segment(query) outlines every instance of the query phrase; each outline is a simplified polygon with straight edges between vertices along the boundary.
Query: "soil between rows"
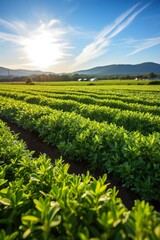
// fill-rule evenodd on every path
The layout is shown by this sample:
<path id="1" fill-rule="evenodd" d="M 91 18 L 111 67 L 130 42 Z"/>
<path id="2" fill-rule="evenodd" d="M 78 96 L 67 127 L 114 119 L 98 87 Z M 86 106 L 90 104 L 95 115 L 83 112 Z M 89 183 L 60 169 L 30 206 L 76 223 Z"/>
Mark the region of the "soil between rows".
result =
<path id="1" fill-rule="evenodd" d="M 47 156 L 51 158 L 52 163 L 54 163 L 55 159 L 59 159 L 62 156 L 62 158 L 64 162 L 64 163 L 68 163 L 70 164 L 69 173 L 80 174 L 84 174 L 89 170 L 92 175 L 96 178 L 97 178 L 103 175 L 102 171 L 97 170 L 93 171 L 90 170 L 88 165 L 80 162 L 75 162 L 70 160 L 64 156 L 61 155 L 58 149 L 45 142 L 42 141 L 38 135 L 34 132 L 30 132 L 18 126 L 14 123 L 12 123 L 5 119 L 2 120 L 9 126 L 11 131 L 14 133 L 18 134 L 19 138 L 20 139 L 21 139 L 26 143 L 27 147 L 30 151 L 34 151 L 33 157 L 37 157 L 41 154 L 45 153 Z M 118 197 L 120 197 L 123 203 L 128 209 L 132 208 L 136 199 L 139 199 L 139 196 L 128 189 L 122 187 L 122 185 L 121 181 L 117 179 L 115 181 L 112 176 L 108 175 L 107 176 L 107 182 L 110 183 L 109 187 L 114 187 L 115 185 L 118 192 Z M 158 202 L 152 202 L 150 203 L 154 206 L 155 210 L 160 211 L 160 203 Z"/>

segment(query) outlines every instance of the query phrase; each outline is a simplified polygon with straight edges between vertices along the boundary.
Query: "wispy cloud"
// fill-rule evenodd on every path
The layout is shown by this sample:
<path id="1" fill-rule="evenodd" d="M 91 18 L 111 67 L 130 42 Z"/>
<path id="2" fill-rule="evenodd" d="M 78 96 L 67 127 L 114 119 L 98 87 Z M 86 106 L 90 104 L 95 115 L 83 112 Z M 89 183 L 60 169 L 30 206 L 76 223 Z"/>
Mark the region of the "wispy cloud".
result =
<path id="1" fill-rule="evenodd" d="M 22 44 L 22 43 L 24 39 L 25 34 L 27 30 L 27 25 L 22 21 L 15 20 L 11 21 L 3 20 L 5 19 L 0 18 L 0 26 L 4 27 L 3 28 L 3 33 L 1 30 L 0 33 L 0 40 L 9 41 L 18 44 Z M 6 29 L 9 30 L 9 34 L 6 30 Z"/>
<path id="2" fill-rule="evenodd" d="M 27 24 L 26 26 L 25 22 L 19 20 L 7 21 L 3 19 L 0 18 L 0 25 L 10 30 L 19 34 L 21 32 L 25 32 L 27 29 Z"/>
<path id="3" fill-rule="evenodd" d="M 130 56 L 135 54 L 144 50 L 160 44 L 160 37 L 154 37 L 156 38 L 143 39 L 135 41 L 136 43 L 136 45 L 135 50 L 128 54 L 127 56 Z"/>
<path id="4" fill-rule="evenodd" d="M 91 43 L 86 46 L 85 47 L 80 54 L 76 57 L 74 66 L 78 66 L 89 61 L 98 57 L 102 55 L 106 51 L 110 44 L 112 39 L 113 38 L 131 24 L 131 23 L 137 16 L 139 14 L 146 8 L 148 7 L 150 3 L 147 4 L 140 8 L 138 8 L 140 4 L 138 3 L 118 17 L 113 24 L 107 25 L 95 38 Z"/>
<path id="5" fill-rule="evenodd" d="M 14 34 L 10 34 L 2 32 L 0 32 L 0 40 L 9 41 L 17 44 L 21 44 L 23 41 L 24 40 L 23 37 L 20 37 Z"/>

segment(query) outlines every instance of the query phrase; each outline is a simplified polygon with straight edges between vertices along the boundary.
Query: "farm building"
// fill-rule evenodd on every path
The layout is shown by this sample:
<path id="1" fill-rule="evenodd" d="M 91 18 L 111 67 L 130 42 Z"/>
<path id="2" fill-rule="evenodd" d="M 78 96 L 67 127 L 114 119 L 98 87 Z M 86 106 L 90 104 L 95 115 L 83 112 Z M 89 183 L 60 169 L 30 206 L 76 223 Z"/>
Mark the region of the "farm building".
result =
<path id="1" fill-rule="evenodd" d="M 96 81 L 98 79 L 96 78 L 91 78 L 90 81 Z"/>

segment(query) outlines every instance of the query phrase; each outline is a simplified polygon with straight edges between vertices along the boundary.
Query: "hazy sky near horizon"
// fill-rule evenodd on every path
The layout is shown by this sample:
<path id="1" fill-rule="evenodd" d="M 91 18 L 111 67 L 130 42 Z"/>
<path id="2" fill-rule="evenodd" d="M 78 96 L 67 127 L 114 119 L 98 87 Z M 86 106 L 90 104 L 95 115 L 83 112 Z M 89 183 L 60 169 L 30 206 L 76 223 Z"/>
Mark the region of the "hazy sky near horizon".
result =
<path id="1" fill-rule="evenodd" d="M 35 69 L 44 70 L 55 72 L 67 72 L 99 66 L 113 64 L 135 64 L 145 62 L 153 62 L 160 63 L 160 0 L 143 0 L 139 1 L 135 0 L 0 0 L 0 66 L 11 68 Z"/>

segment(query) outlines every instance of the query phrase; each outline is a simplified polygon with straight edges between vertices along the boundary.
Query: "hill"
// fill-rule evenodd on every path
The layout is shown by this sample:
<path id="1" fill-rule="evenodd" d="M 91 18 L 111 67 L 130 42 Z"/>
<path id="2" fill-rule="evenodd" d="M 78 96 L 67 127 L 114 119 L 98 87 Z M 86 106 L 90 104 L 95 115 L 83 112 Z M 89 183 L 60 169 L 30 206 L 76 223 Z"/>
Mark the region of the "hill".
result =
<path id="1" fill-rule="evenodd" d="M 144 63 L 132 65 L 130 64 L 118 64 L 110 65 L 95 67 L 90 69 L 84 70 L 82 70 L 74 72 L 76 74 L 97 75 L 132 75 L 147 74 L 152 72 L 156 74 L 160 74 L 160 64 L 155 63 L 151 62 L 146 62 Z"/>
<path id="2" fill-rule="evenodd" d="M 9 76 L 17 77 L 24 76 L 40 75 L 43 74 L 51 74 L 51 72 L 47 72 L 32 70 L 16 69 L 15 70 L 7 68 L 1 67 L 0 68 L 0 76 L 6 77 Z"/>
<path id="3" fill-rule="evenodd" d="M 155 63 L 151 62 L 146 62 L 144 63 L 132 65 L 130 64 L 117 64 L 102 66 L 100 66 L 85 70 L 81 70 L 71 73 L 74 74 L 94 75 L 98 76 L 99 75 L 103 76 L 110 75 L 136 75 L 147 74 L 152 72 L 155 74 L 160 74 L 160 64 Z M 8 68 L 0 67 L 0 76 L 3 77 L 9 77 L 7 76 L 14 77 L 29 76 L 47 74 L 54 74 L 56 73 L 50 72 L 45 72 L 37 70 L 33 70 L 17 69 L 13 70 Z"/>

